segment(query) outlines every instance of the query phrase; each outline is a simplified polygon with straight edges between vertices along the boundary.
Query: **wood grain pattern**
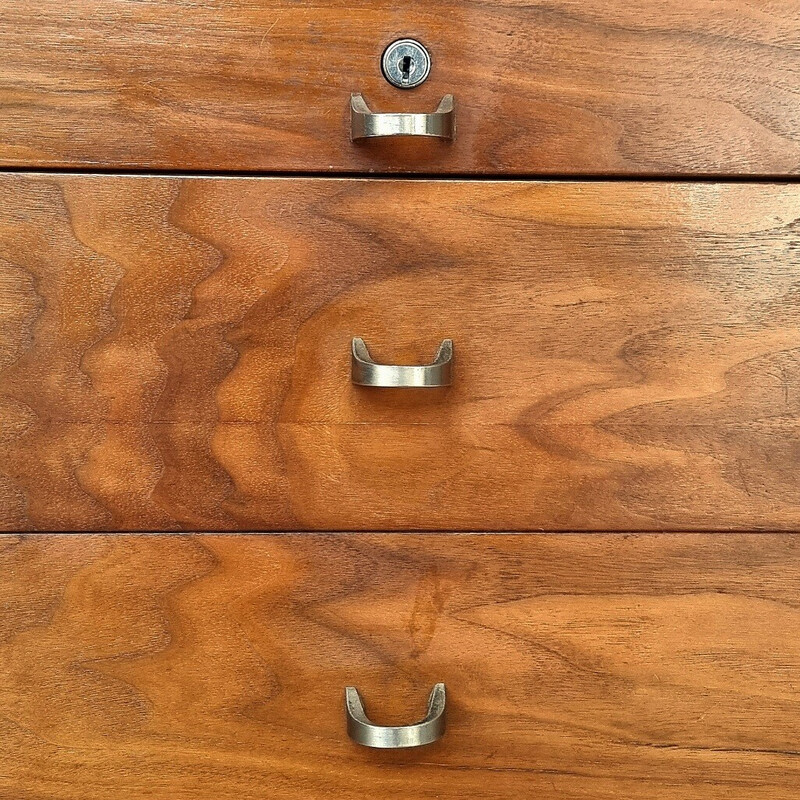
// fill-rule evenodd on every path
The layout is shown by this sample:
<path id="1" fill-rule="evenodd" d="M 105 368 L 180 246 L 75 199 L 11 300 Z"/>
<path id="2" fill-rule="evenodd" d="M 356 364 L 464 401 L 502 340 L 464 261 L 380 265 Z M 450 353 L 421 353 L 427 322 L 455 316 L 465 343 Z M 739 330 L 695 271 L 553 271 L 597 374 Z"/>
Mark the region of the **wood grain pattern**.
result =
<path id="1" fill-rule="evenodd" d="M 792 535 L 488 536 L 386 535 L 319 536 L 40 536 L 0 537 L 0 736 L 0 796 L 17 800 L 262 800 L 320 800 L 370 797 L 505 800 L 535 796 L 548 800 L 786 800 L 797 797 L 800 780 L 797 734 L 800 717 L 800 539 Z M 344 729 L 343 686 L 359 685 L 377 722 L 402 724 L 420 715 L 429 687 L 439 679 L 449 686 L 448 732 L 442 742 L 416 751 L 375 753 L 348 742 Z"/>
<path id="2" fill-rule="evenodd" d="M 353 530 L 567 530 L 796 529 L 800 524 L 800 191 L 795 186 L 237 179 L 53 178 L 7 176 L 0 180 L 0 368 L 0 510 L 5 530 Z M 364 336 L 378 360 L 409 364 L 429 359 L 444 336 L 456 340 L 455 384 L 451 389 L 403 392 L 353 387 L 349 377 L 349 345 L 352 335 Z"/>
<path id="3" fill-rule="evenodd" d="M 423 4 L 401 4 L 388 0 L 355 3 L 342 0 L 147 0 L 15 0 L 0 7 L 0 35 L 4 56 L 0 70 L 0 164 L 219 170 L 400 171 L 506 173 L 796 174 L 800 169 L 800 4 L 795 0 L 744 3 L 737 0 L 536 0 L 428 0 Z M 361 91 L 376 110 L 431 111 L 446 92 L 456 95 L 459 130 L 454 144 L 350 144 L 347 106 L 352 91 Z M 416 36 L 430 48 L 435 62 L 430 80 L 412 93 L 392 88 L 380 75 L 379 59 L 385 45 L 401 36 Z"/>

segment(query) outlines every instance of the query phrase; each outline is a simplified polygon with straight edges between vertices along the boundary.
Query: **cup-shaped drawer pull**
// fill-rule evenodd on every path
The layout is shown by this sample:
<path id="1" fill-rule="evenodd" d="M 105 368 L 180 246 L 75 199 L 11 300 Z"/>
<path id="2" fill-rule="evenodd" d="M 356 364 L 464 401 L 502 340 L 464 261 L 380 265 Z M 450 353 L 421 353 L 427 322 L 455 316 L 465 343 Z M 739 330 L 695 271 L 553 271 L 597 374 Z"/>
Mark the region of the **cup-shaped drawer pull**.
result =
<path id="1" fill-rule="evenodd" d="M 361 696 L 355 687 L 345 687 L 345 702 L 347 718 L 347 731 L 350 738 L 362 745 L 375 748 L 392 749 L 415 747 L 433 743 L 442 737 L 445 731 L 446 709 L 446 693 L 444 683 L 436 683 L 429 696 L 427 714 L 421 721 L 407 726 L 379 726 L 372 723 L 367 716 Z"/>
<path id="2" fill-rule="evenodd" d="M 451 385 L 452 379 L 453 343 L 451 339 L 443 340 L 432 363 L 424 365 L 396 365 L 378 364 L 373 362 L 363 338 L 352 338 L 351 371 L 353 383 L 363 386 L 390 388 L 433 388 Z"/>
<path id="3" fill-rule="evenodd" d="M 455 131 L 455 118 L 454 97 L 449 94 L 444 96 L 433 113 L 376 113 L 371 111 L 361 94 L 352 94 L 350 103 L 351 115 L 351 140 L 370 138 L 400 136 L 416 136 L 452 139 Z"/>

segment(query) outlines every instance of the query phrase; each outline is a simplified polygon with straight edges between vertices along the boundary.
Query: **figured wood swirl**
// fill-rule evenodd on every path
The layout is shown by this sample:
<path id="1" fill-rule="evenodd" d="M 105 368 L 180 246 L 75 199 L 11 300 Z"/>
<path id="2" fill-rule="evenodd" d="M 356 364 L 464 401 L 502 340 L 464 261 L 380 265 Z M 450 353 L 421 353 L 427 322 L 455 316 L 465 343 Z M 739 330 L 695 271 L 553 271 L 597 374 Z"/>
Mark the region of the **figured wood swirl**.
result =
<path id="1" fill-rule="evenodd" d="M 745 3 L 738 0 L 434 0 L 405 4 L 387 0 L 358 3 L 342 0 L 147 0 L 14 0 L 0 6 L 0 36 L 4 56 L 0 69 L 0 164 L 28 166 L 127 167 L 193 170 L 425 171 L 436 172 L 607 174 L 797 174 L 800 169 L 800 6 L 796 0 Z M 456 94 L 458 129 L 454 144 L 385 142 L 354 145 L 349 141 L 348 105 L 351 92 L 362 92 L 374 110 L 430 112 L 446 93 Z M 411 93 L 393 88 L 382 77 L 379 64 L 383 48 L 397 37 L 414 36 L 426 44 L 434 60 L 430 79 Z"/>
<path id="2" fill-rule="evenodd" d="M 0 516 L 4 530 L 270 530 L 796 529 L 800 523 L 800 248 L 800 191 L 792 185 L 468 182 L 4 176 L 0 181 Z M 377 361 L 421 364 L 446 336 L 455 340 L 455 384 L 448 390 L 373 390 L 352 386 L 348 375 L 351 337 L 363 336 Z"/>
<path id="3" fill-rule="evenodd" d="M 503 800 L 537 797 L 546 800 L 790 800 L 800 785 L 797 731 L 800 724 L 800 539 L 793 535 L 507 536 L 406 535 L 315 536 L 0 536 L 0 797 L 18 800 L 322 800 L 372 797 Z M 381 724 L 404 724 L 419 716 L 431 686 L 440 679 L 448 685 L 448 731 L 441 742 L 415 751 L 370 751 L 347 740 L 342 688 L 357 684 L 373 717 Z"/>

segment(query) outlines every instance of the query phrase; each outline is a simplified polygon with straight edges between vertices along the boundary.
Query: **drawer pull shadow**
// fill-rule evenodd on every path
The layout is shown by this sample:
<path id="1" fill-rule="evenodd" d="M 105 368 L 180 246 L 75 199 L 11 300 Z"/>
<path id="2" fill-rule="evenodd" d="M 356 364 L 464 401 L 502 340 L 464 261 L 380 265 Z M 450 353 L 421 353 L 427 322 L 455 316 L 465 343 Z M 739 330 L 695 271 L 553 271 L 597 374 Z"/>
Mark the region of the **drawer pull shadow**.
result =
<path id="1" fill-rule="evenodd" d="M 398 136 L 416 136 L 452 139 L 455 131 L 454 97 L 449 94 L 444 96 L 433 113 L 375 113 L 370 110 L 361 94 L 352 94 L 350 103 L 351 115 L 351 139 L 354 141 L 359 139 Z"/>
<path id="2" fill-rule="evenodd" d="M 372 723 L 366 715 L 361 695 L 355 687 L 345 687 L 345 702 L 347 717 L 347 730 L 349 737 L 358 743 L 368 747 L 386 749 L 394 749 L 416 747 L 432 743 L 441 738 L 445 731 L 446 709 L 446 692 L 444 683 L 436 683 L 429 696 L 427 713 L 424 719 L 417 723 L 405 726 L 379 726 Z"/>
<path id="3" fill-rule="evenodd" d="M 407 366 L 378 364 L 373 361 L 363 339 L 357 337 L 352 339 L 351 366 L 351 376 L 354 384 L 364 386 L 387 388 L 432 388 L 450 386 L 452 379 L 453 343 L 451 339 L 443 339 L 432 364 Z"/>

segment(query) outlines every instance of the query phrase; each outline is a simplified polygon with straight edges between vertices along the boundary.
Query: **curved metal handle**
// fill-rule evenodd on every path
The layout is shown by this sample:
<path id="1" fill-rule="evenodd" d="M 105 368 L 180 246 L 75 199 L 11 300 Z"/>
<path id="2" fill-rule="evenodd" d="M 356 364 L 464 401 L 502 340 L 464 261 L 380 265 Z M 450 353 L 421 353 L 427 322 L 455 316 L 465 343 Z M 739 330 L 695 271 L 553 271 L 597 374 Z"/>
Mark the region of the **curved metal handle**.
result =
<path id="1" fill-rule="evenodd" d="M 417 723 L 406 726 L 379 726 L 372 723 L 366 715 L 362 698 L 356 687 L 345 687 L 345 702 L 347 717 L 347 731 L 350 738 L 362 745 L 375 748 L 394 749 L 422 746 L 436 741 L 442 737 L 445 731 L 446 713 L 446 692 L 444 683 L 436 683 L 429 696 L 427 713 L 424 719 Z"/>
<path id="2" fill-rule="evenodd" d="M 419 136 L 452 139 L 455 131 L 454 99 L 452 95 L 445 95 L 433 113 L 373 113 L 368 107 L 361 94 L 351 94 L 351 139 L 399 136 Z"/>
<path id="3" fill-rule="evenodd" d="M 376 364 L 372 359 L 363 338 L 353 338 L 352 343 L 351 368 L 352 380 L 356 385 L 387 388 L 431 388 L 449 386 L 452 380 L 453 343 L 451 339 L 443 340 L 432 363 L 426 365 L 410 366 Z"/>

